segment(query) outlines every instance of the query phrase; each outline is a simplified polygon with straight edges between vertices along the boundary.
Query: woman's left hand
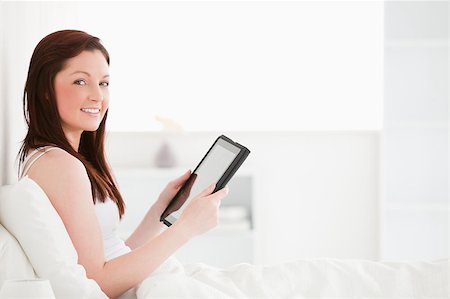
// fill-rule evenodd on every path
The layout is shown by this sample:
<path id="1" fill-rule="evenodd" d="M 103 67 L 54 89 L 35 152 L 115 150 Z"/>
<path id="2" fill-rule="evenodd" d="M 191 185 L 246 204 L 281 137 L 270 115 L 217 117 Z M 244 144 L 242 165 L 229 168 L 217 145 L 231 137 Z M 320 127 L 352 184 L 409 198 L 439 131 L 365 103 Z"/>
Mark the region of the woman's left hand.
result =
<path id="1" fill-rule="evenodd" d="M 158 212 L 160 216 L 162 213 L 179 190 L 191 175 L 191 171 L 189 170 L 181 176 L 169 182 L 160 194 L 157 200 L 154 204 L 152 208 L 156 209 Z"/>

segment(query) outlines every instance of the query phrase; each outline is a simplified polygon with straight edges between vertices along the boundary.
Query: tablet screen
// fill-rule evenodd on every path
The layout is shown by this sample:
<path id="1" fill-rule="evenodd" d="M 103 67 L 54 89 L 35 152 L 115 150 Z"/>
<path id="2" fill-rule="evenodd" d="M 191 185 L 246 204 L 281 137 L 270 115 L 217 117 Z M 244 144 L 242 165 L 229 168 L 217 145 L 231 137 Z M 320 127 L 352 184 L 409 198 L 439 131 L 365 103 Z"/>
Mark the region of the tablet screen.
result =
<path id="1" fill-rule="evenodd" d="M 217 183 L 222 176 L 239 153 L 241 149 L 233 145 L 222 139 L 218 139 L 217 141 L 191 175 L 186 184 L 184 189 L 176 199 L 176 201 L 169 210 L 169 215 L 166 219 L 172 224 L 181 216 L 182 212 L 190 200 L 197 195 L 212 183 Z"/>

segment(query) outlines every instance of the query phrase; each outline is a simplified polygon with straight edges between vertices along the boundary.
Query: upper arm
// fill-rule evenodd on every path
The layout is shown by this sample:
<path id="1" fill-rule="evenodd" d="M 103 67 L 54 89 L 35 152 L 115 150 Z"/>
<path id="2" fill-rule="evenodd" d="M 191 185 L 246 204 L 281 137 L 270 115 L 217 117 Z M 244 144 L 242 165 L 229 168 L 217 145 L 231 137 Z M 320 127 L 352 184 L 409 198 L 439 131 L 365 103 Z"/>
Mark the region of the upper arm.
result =
<path id="1" fill-rule="evenodd" d="M 101 272 L 105 262 L 104 258 L 102 237 L 98 221 L 96 215 L 91 190 L 91 184 L 84 166 L 78 159 L 63 151 L 55 150 L 45 154 L 33 165 L 27 175 L 32 179 L 44 190 L 63 222 L 75 248 L 78 254 L 78 260 L 79 264 L 83 265 L 89 277 L 93 278 Z"/>

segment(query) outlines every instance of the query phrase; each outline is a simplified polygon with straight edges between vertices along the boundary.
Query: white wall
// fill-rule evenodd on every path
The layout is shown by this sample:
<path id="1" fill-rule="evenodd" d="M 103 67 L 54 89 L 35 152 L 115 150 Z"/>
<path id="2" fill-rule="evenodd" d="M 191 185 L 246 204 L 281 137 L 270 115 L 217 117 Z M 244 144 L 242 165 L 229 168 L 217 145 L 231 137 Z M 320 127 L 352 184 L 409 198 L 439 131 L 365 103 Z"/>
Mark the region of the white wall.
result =
<path id="1" fill-rule="evenodd" d="M 188 131 L 217 130 L 256 131 L 287 130 L 379 130 L 382 124 L 383 26 L 383 2 L 337 1 L 333 2 L 317 1 L 191 1 L 182 3 L 172 2 L 168 4 L 146 2 L 132 5 L 115 3 L 104 9 L 106 20 L 126 14 L 133 17 L 117 26 L 112 23 L 105 27 L 93 26 L 108 43 L 112 52 L 111 83 L 112 92 L 110 127 L 116 131 L 154 131 L 160 129 L 153 117 L 157 113 L 174 119 Z M 84 24 L 96 19 L 89 16 L 90 10 L 82 15 Z M 233 122 L 228 116 L 233 114 Z"/>
<path id="2" fill-rule="evenodd" d="M 357 132 L 341 132 L 311 131 L 304 132 L 224 132 L 231 138 L 249 147 L 252 152 L 243 166 L 254 174 L 254 198 L 256 238 L 256 263 L 274 263 L 294 259 L 312 257 L 359 258 L 378 259 L 378 197 L 379 133 L 367 131 Z M 155 154 L 162 142 L 167 139 L 177 158 L 179 167 L 193 169 L 219 133 L 210 133 L 189 133 L 168 136 L 158 133 L 110 133 L 108 139 L 108 153 L 113 167 L 154 167 Z"/>
<path id="3" fill-rule="evenodd" d="M 448 125 L 449 52 L 448 25 L 449 6 L 448 1 L 425 1 L 421 2 L 386 2 L 385 7 L 385 65 L 384 124 L 382 160 L 382 218 L 381 259 L 430 259 L 448 256 L 449 248 L 449 213 L 448 172 L 449 168 Z"/>

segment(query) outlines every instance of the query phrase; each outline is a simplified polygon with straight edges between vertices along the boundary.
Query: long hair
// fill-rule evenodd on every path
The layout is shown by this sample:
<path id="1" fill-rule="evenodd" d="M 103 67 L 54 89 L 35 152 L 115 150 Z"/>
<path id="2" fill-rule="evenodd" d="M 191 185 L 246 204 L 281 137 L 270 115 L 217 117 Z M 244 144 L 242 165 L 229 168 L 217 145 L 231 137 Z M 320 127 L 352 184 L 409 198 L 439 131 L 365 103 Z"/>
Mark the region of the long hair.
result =
<path id="1" fill-rule="evenodd" d="M 59 147 L 78 159 L 84 164 L 91 184 L 91 190 L 94 202 L 99 199 L 102 203 L 109 197 L 118 205 L 120 219 L 124 213 L 125 207 L 123 199 L 117 187 L 106 159 L 104 151 L 105 125 L 107 117 L 107 110 L 97 130 L 92 132 L 86 130 L 82 133 L 78 151 L 72 148 L 63 131 L 59 114 L 57 109 L 54 82 L 55 77 L 64 67 L 66 61 L 80 54 L 81 52 L 99 50 L 104 56 L 109 66 L 110 61 L 109 54 L 98 38 L 81 31 L 73 30 L 63 30 L 49 34 L 40 41 L 34 51 L 31 58 L 23 96 L 23 109 L 28 131 L 19 152 L 19 170 L 22 165 L 29 150 L 48 145 Z"/>

